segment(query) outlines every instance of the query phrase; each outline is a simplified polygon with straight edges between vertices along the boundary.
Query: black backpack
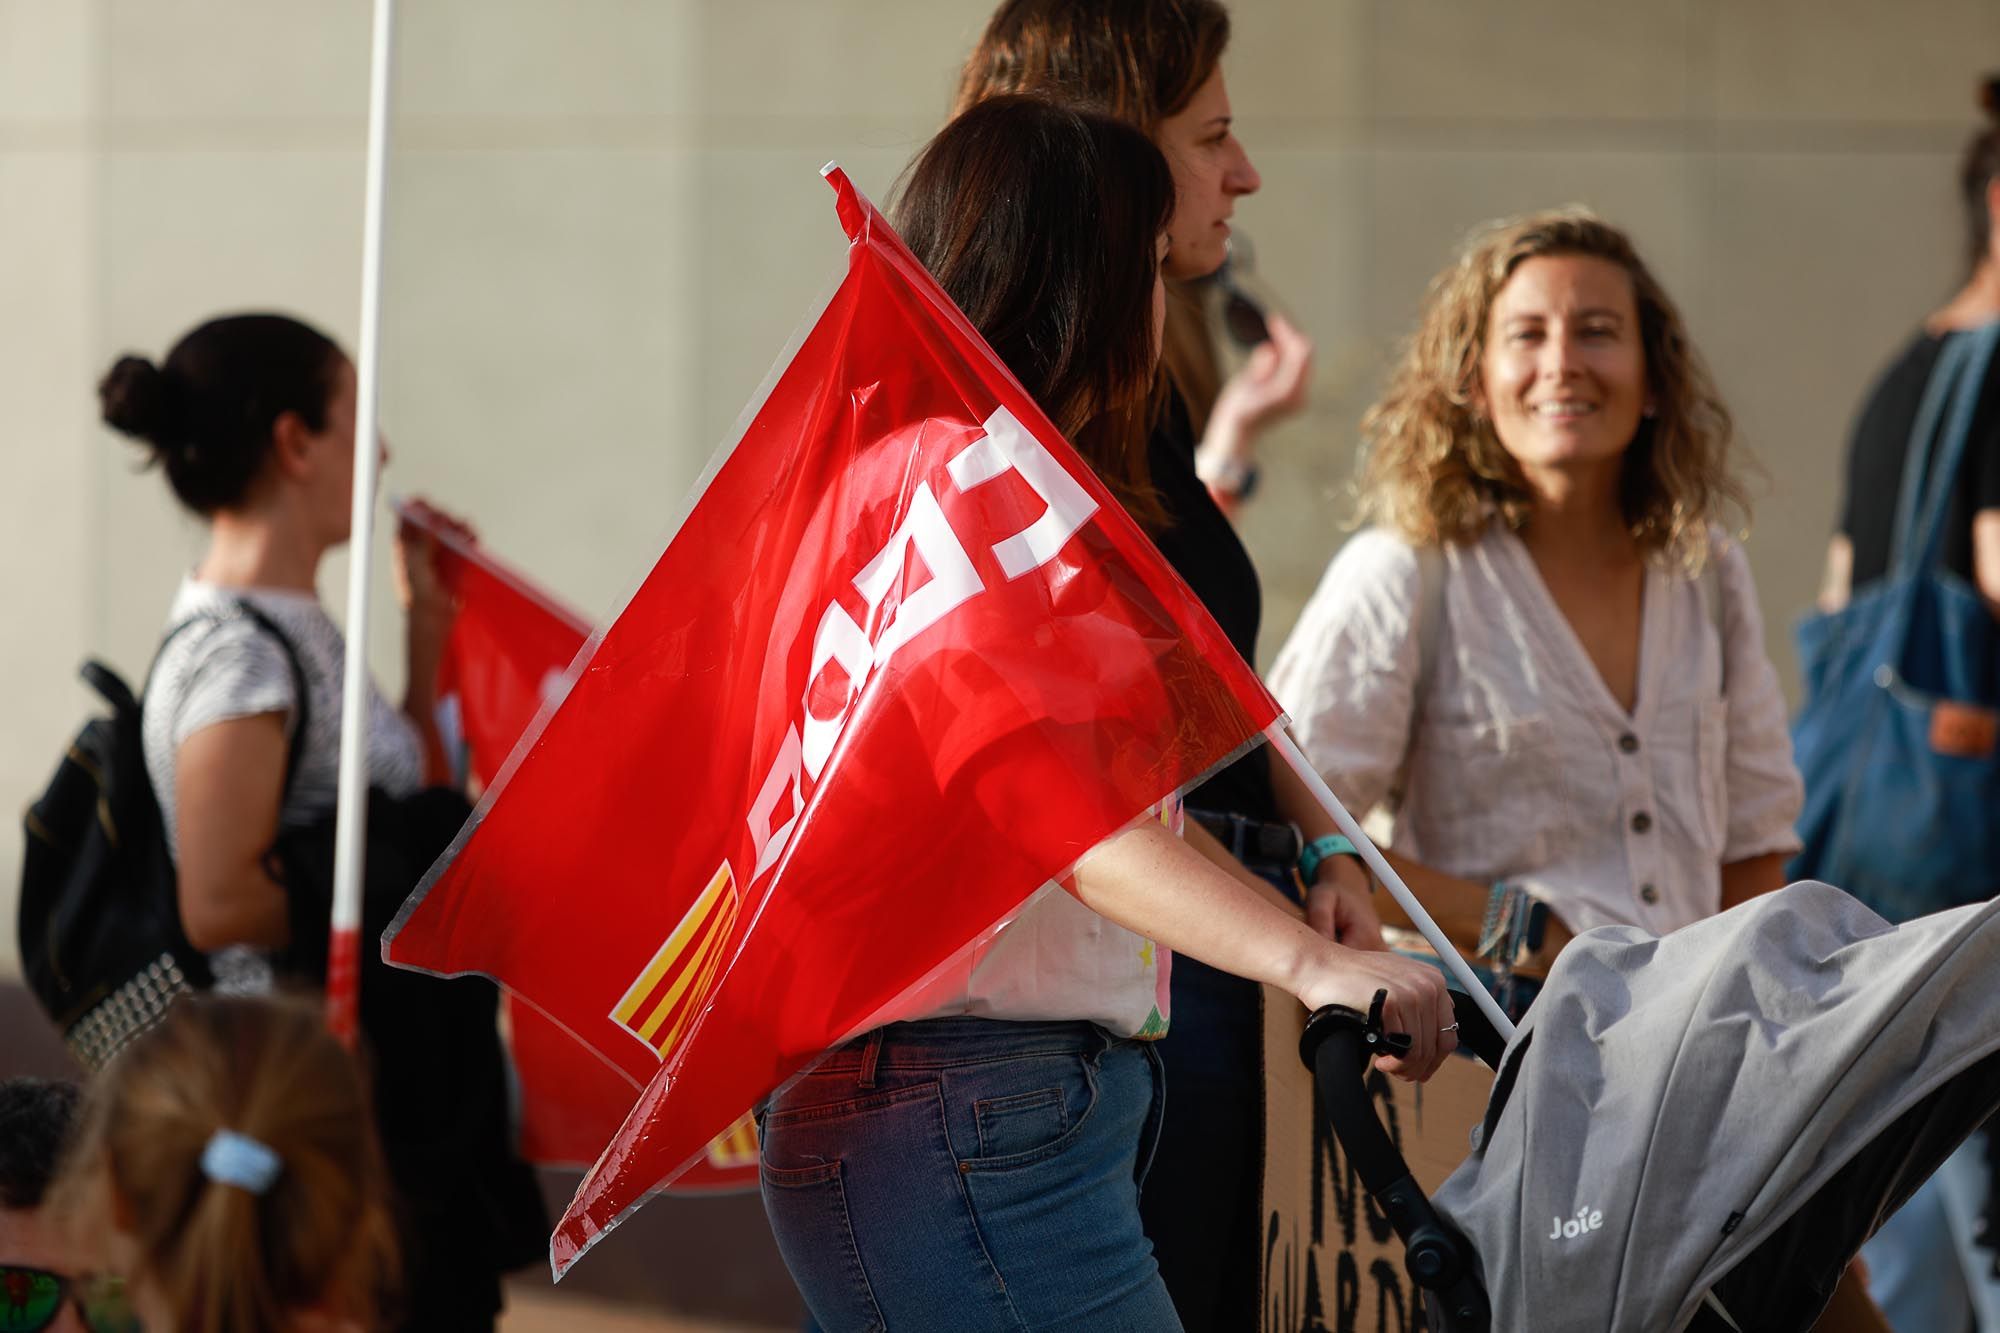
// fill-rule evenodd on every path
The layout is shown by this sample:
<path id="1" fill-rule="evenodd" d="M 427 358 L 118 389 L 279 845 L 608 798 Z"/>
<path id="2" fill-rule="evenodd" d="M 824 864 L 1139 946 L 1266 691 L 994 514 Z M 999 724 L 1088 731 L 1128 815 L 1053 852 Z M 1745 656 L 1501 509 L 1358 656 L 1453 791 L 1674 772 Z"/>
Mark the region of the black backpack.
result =
<path id="1" fill-rule="evenodd" d="M 78 733 L 44 792 L 24 814 L 26 838 L 18 910 L 18 944 L 28 985 L 86 1069 L 98 1069 L 134 1037 L 157 1022 L 178 996 L 213 984 L 208 962 L 186 937 L 178 910 L 176 870 L 145 764 L 140 701 L 115 672 L 98 660 L 89 660 L 79 673 L 111 706 L 111 715 L 94 717 Z M 284 784 L 288 794 L 297 768 L 307 717 L 307 689 L 296 651 L 277 625 L 245 602 L 239 610 L 280 642 L 292 668 L 298 710 Z M 222 618 L 207 614 L 174 625 L 162 641 L 161 651 L 186 628 Z"/>

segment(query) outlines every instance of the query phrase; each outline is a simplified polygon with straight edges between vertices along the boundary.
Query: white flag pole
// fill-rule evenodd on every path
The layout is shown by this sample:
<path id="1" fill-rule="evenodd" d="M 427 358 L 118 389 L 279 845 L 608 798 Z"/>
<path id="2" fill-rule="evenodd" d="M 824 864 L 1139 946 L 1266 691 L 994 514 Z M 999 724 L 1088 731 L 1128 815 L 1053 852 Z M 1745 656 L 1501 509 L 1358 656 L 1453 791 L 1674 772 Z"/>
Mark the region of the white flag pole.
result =
<path id="1" fill-rule="evenodd" d="M 374 0 L 366 161 L 360 328 L 356 362 L 357 396 L 345 658 L 336 815 L 336 843 L 327 989 L 328 1027 L 351 1047 L 358 1032 L 359 938 L 367 815 L 367 638 L 374 503 L 379 470 L 378 421 L 383 230 L 392 72 L 394 0 Z"/>
<path id="2" fill-rule="evenodd" d="M 1454 946 L 1306 758 L 1281 723 L 1274 723 L 1263 732 L 1268 742 L 1312 792 L 1343 834 L 1352 841 L 1366 866 L 1387 889 L 1436 952 L 1442 962 L 1504 1039 L 1510 1041 L 1516 1029 Z"/>

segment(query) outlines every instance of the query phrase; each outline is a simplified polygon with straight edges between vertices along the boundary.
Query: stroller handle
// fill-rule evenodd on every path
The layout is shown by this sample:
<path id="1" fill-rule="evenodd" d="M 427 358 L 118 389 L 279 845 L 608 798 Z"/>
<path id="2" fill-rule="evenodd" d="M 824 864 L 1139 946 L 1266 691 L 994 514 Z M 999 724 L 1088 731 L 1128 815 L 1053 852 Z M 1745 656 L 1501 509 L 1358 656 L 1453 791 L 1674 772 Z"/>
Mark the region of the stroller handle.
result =
<path id="1" fill-rule="evenodd" d="M 1331 1126 L 1362 1183 L 1404 1243 L 1411 1279 L 1441 1302 L 1445 1328 L 1454 1333 L 1483 1333 L 1490 1325 L 1490 1307 L 1464 1240 L 1441 1220 L 1413 1178 L 1402 1155 L 1381 1124 L 1365 1080 L 1372 1058 L 1407 1048 L 1407 1039 L 1383 1031 L 1380 1024 L 1381 993 L 1369 1015 L 1342 1006 L 1328 1005 L 1312 1013 L 1300 1042 L 1301 1059 L 1313 1071 Z M 1461 1043 L 1492 1068 L 1497 1068 L 1505 1045 L 1474 1001 L 1459 991 L 1451 991 Z"/>

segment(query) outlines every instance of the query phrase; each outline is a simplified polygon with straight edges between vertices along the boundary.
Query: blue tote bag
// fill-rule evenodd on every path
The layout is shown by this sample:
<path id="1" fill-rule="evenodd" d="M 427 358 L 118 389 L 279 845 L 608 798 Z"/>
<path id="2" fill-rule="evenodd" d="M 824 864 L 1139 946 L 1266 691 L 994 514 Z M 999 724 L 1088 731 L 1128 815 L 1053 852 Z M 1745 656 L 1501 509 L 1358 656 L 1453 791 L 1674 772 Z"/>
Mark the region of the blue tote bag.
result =
<path id="1" fill-rule="evenodd" d="M 1844 889 L 1894 922 L 2000 894 L 2000 650 L 2000 629 L 1974 585 L 1940 565 L 1943 532 L 1980 393 L 2000 335 L 1998 323 L 1947 337 L 1921 401 L 1902 478 L 1889 572 L 1837 613 L 1807 616 L 1795 631 L 1806 696 L 1793 728 L 1795 757 L 1805 779 L 1806 799 L 1798 830 L 1805 846 L 1788 868 L 1791 878 L 1818 878 Z"/>

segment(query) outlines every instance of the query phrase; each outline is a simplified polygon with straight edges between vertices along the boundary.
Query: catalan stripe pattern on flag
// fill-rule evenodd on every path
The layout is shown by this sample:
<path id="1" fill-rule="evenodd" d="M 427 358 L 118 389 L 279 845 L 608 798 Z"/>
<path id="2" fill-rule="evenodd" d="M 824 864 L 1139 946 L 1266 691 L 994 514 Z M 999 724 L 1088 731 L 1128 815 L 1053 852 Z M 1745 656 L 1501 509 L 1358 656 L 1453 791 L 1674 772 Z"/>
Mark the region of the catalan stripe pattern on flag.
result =
<path id="1" fill-rule="evenodd" d="M 611 1019 L 666 1060 L 688 1028 L 688 1022 L 713 985 L 723 953 L 737 921 L 740 901 L 731 867 L 725 862 L 611 1012 Z"/>

